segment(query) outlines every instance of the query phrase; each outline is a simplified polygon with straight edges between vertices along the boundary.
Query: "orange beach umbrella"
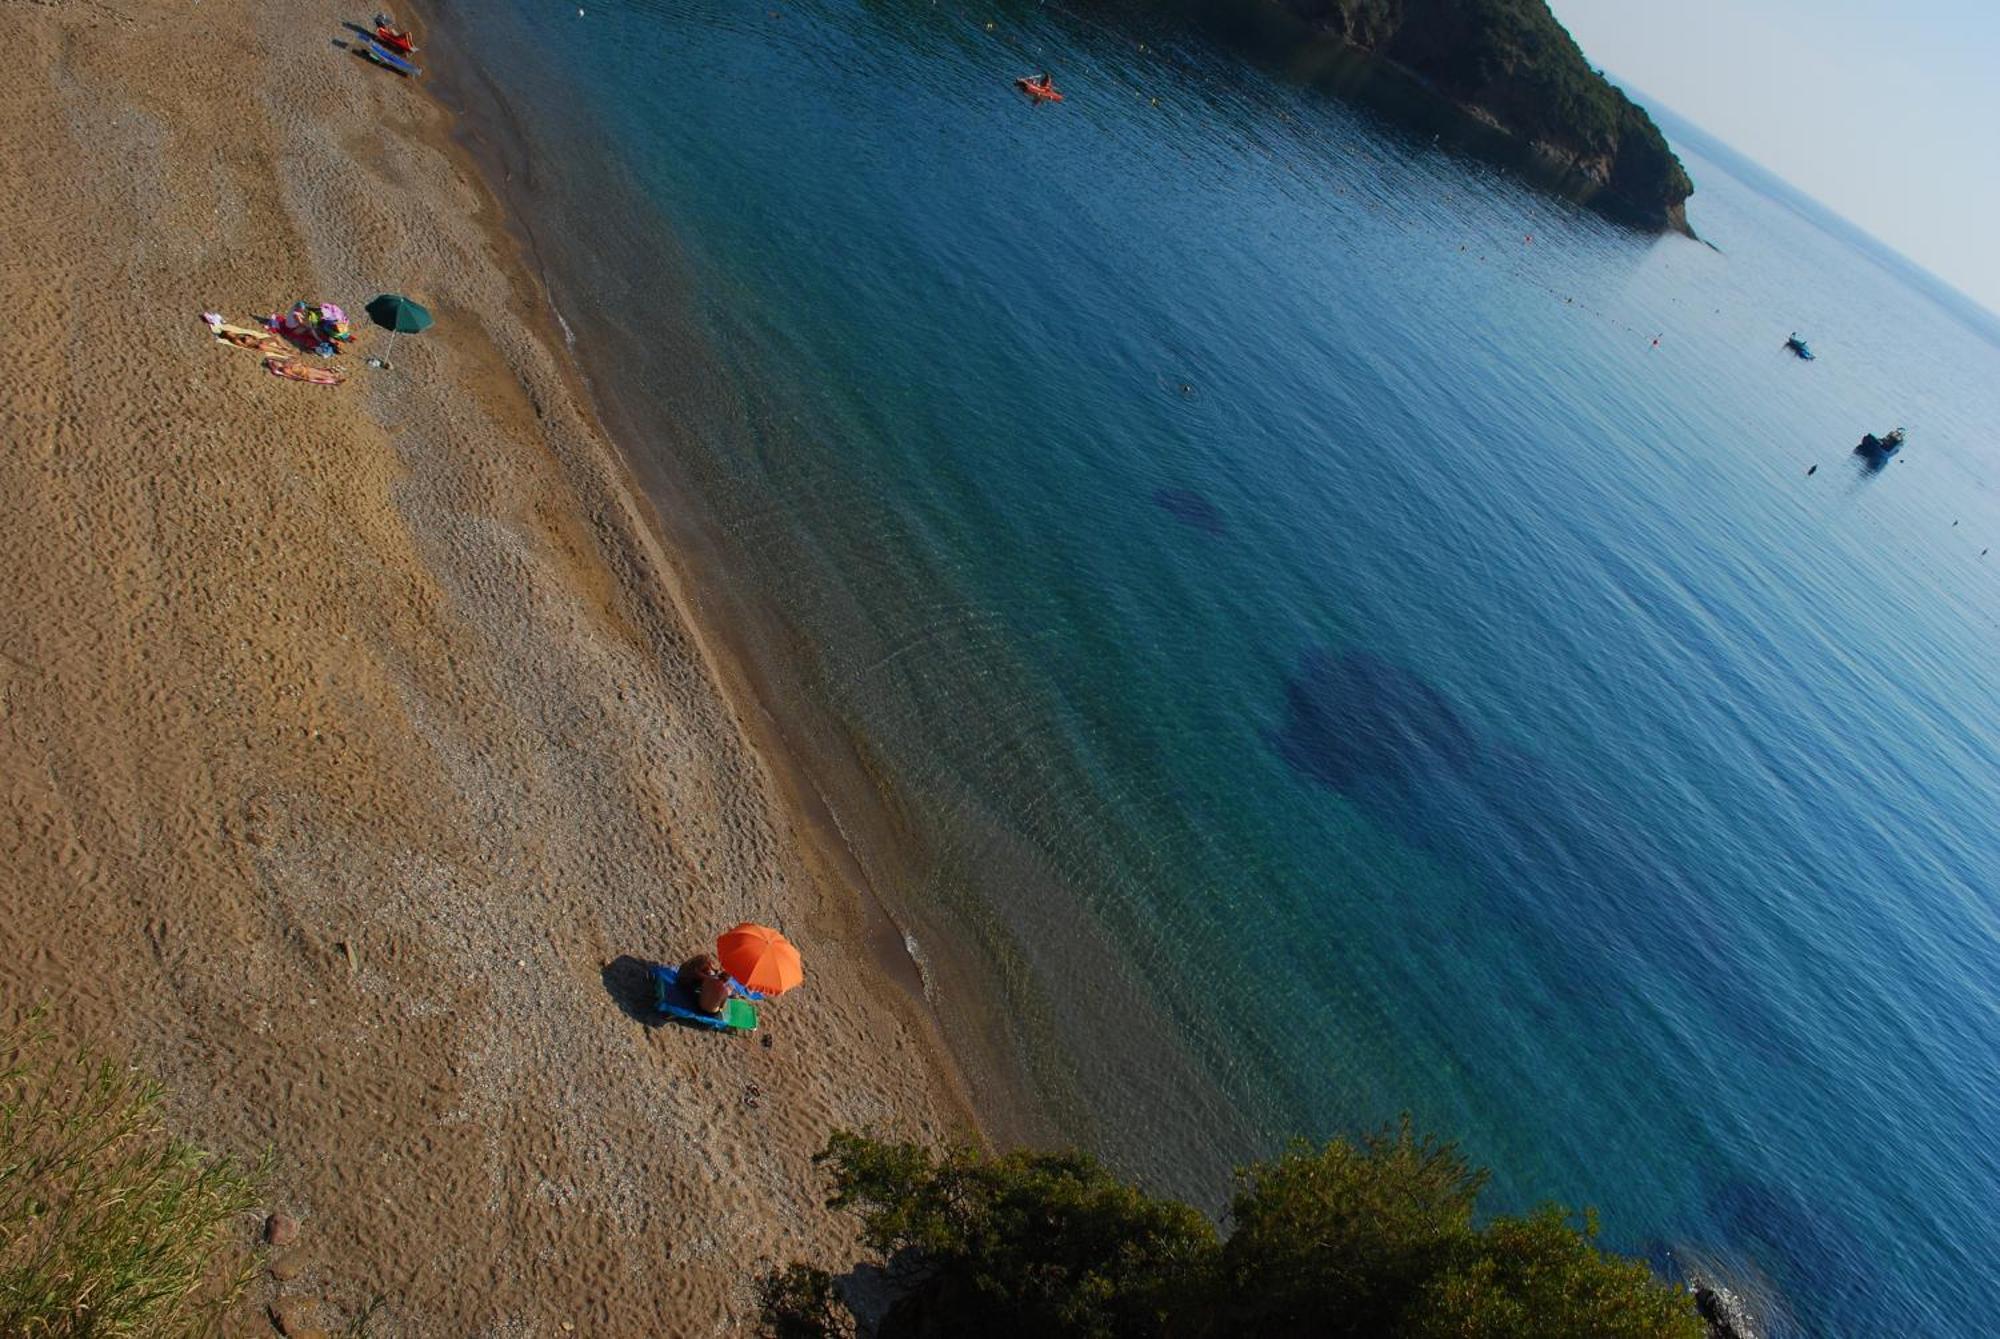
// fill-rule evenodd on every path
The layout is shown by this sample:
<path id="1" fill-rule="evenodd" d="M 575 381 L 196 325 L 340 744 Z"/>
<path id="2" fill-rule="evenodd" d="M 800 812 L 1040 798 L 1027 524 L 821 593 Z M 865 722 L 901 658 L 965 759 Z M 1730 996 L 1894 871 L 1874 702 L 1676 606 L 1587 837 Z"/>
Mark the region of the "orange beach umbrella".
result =
<path id="1" fill-rule="evenodd" d="M 725 970 L 747 988 L 769 995 L 776 995 L 802 984 L 804 977 L 800 954 L 777 930 L 751 923 L 742 923 L 721 935 L 717 941 L 718 956 Z"/>

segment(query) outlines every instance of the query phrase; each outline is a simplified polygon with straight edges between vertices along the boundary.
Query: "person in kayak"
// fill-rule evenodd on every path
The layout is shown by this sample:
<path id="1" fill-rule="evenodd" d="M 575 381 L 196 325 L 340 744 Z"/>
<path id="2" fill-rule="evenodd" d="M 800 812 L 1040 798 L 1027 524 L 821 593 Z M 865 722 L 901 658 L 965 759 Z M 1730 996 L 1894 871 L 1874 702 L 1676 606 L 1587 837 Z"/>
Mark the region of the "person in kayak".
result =
<path id="1" fill-rule="evenodd" d="M 1037 78 L 1029 81 L 1036 87 L 1044 91 L 1053 91 L 1052 75 L 1045 70 Z"/>

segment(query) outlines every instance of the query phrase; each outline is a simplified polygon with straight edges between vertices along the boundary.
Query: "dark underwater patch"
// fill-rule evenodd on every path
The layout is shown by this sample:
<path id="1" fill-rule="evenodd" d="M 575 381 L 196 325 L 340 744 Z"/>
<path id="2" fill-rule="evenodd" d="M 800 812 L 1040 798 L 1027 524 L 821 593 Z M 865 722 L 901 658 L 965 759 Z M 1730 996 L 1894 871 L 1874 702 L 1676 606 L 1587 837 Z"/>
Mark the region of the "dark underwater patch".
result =
<path id="1" fill-rule="evenodd" d="M 1616 1007 L 1628 972 L 1640 961 L 1670 973 L 1682 988 L 1690 1010 L 1702 1009 L 1737 1047 L 1770 1064 L 1790 1064 L 1794 1057 L 1751 971 L 1741 961 L 1728 925 L 1652 834 L 1619 821 L 1612 801 L 1561 770 L 1504 742 L 1482 738 L 1438 688 L 1413 671 L 1366 650 L 1314 649 L 1284 683 L 1284 723 L 1266 738 L 1297 776 L 1340 793 L 1378 828 L 1475 880 L 1498 916 L 1534 930 L 1551 989 L 1583 1013 Z"/>
<path id="2" fill-rule="evenodd" d="M 1163 488 L 1152 494 L 1155 504 L 1177 519 L 1211 536 L 1220 536 L 1226 533 L 1227 523 L 1222 514 L 1208 498 L 1194 490 L 1182 488 Z"/>
<path id="3" fill-rule="evenodd" d="M 1476 738 L 1439 691 L 1417 675 L 1367 651 L 1330 652 L 1316 649 L 1305 656 L 1298 674 L 1286 682 L 1286 722 L 1274 739 L 1280 755 L 1302 776 L 1345 793 L 1367 779 L 1412 783 L 1438 774 L 1462 773 L 1476 764 L 1481 753 Z"/>

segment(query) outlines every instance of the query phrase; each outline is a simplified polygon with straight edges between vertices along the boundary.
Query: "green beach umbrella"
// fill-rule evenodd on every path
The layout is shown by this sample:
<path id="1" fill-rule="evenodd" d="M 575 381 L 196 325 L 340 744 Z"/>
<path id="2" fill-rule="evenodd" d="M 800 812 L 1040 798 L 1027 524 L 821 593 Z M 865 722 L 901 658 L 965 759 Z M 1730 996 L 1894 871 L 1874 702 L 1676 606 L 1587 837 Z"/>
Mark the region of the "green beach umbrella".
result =
<path id="1" fill-rule="evenodd" d="M 431 314 L 427 309 L 403 295 L 386 293 L 374 297 L 364 307 L 371 319 L 392 333 L 383 360 L 384 366 L 388 366 L 386 352 L 393 348 L 394 337 L 400 333 L 418 333 L 434 323 Z"/>

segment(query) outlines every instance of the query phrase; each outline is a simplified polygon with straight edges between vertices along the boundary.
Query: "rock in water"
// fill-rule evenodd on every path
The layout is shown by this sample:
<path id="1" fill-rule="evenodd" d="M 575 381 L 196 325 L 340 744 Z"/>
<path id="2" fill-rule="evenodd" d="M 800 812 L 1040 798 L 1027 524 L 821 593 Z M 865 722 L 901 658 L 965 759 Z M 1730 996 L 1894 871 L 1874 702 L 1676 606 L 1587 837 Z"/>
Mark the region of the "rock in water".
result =
<path id="1" fill-rule="evenodd" d="M 1710 1339 L 1758 1339 L 1757 1333 L 1740 1300 L 1729 1289 L 1698 1282 L 1692 1290 L 1697 1313 L 1708 1327 Z"/>

